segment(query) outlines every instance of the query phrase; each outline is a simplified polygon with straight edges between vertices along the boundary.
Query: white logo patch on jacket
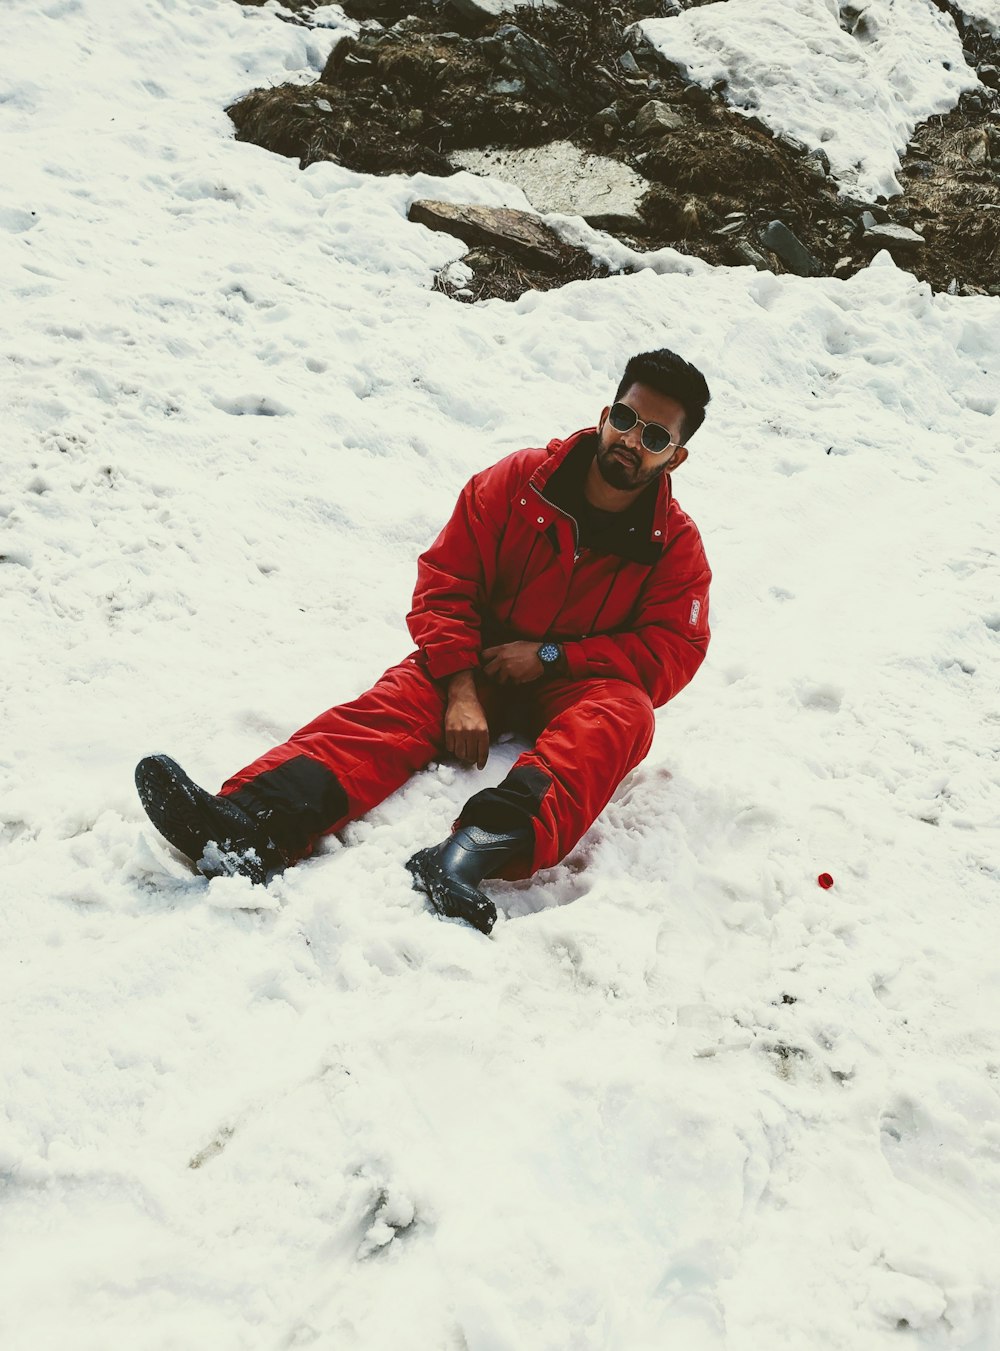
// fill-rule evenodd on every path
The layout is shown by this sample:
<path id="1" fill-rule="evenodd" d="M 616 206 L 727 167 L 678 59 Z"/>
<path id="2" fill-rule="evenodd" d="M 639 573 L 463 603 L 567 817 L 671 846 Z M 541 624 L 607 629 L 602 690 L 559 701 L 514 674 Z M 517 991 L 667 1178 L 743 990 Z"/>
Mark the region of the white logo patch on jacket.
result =
<path id="1" fill-rule="evenodd" d="M 702 604 L 701 600 L 696 598 L 692 601 L 689 618 L 689 626 L 693 627 L 697 625 L 701 612 Z"/>

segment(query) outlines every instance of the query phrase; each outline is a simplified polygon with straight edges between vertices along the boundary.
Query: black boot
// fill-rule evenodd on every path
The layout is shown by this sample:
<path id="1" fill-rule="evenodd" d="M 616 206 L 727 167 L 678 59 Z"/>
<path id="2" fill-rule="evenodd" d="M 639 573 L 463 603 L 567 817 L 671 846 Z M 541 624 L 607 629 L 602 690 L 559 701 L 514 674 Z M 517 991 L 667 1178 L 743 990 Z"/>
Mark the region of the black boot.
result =
<path id="1" fill-rule="evenodd" d="M 485 934 L 490 934 L 498 916 L 494 904 L 479 888 L 479 883 L 486 877 L 494 874 L 513 858 L 530 853 L 534 843 L 534 832 L 529 824 L 504 832 L 491 832 L 475 824 L 461 827 L 438 845 L 418 851 L 405 864 L 412 875 L 414 888 L 425 893 L 439 912 L 447 916 L 461 918 Z"/>
<path id="2" fill-rule="evenodd" d="M 284 866 L 287 860 L 272 842 L 263 823 L 226 797 L 213 795 L 196 785 L 170 757 L 160 754 L 146 757 L 137 764 L 135 779 L 142 806 L 157 830 L 205 876 L 242 875 L 257 883 L 264 883 L 270 873 Z"/>

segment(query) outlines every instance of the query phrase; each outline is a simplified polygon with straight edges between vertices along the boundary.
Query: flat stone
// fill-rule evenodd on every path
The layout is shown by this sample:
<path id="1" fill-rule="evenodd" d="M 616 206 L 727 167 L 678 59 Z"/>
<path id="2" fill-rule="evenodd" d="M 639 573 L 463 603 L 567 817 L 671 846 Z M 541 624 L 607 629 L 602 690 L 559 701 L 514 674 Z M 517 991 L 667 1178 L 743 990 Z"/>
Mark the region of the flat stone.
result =
<path id="1" fill-rule="evenodd" d="M 565 261 L 569 248 L 535 216 L 522 211 L 469 204 L 456 204 L 424 199 L 413 202 L 408 210 L 408 219 L 431 229 L 452 234 L 473 246 L 499 247 L 514 253 L 528 262 L 549 265 Z"/>
<path id="2" fill-rule="evenodd" d="M 659 100 L 651 100 L 640 109 L 635 118 L 635 133 L 642 138 L 660 135 L 669 132 L 683 129 L 687 124 L 686 118 L 669 104 Z"/>
<path id="3" fill-rule="evenodd" d="M 639 227 L 639 204 L 649 185 L 639 174 L 616 160 L 585 153 L 569 142 L 563 141 L 526 149 L 496 149 L 455 151 L 449 157 L 452 164 L 479 174 L 504 180 L 520 188 L 538 211 L 581 216 L 610 229 Z"/>
<path id="4" fill-rule="evenodd" d="M 877 224 L 865 230 L 861 240 L 865 245 L 870 247 L 887 248 L 891 253 L 894 249 L 907 250 L 923 247 L 925 240 L 919 233 L 903 225 L 889 223 L 887 224 Z"/>
<path id="5" fill-rule="evenodd" d="M 819 262 L 780 220 L 772 220 L 760 231 L 760 240 L 763 245 L 774 253 L 797 275 L 805 277 L 822 275 L 823 269 Z"/>

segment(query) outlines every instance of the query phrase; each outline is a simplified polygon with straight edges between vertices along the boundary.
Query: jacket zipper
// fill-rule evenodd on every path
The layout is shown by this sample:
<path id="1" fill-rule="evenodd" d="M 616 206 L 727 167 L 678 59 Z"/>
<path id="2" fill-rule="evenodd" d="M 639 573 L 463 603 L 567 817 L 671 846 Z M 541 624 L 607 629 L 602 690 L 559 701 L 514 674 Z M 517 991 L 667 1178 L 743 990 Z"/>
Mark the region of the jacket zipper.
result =
<path id="1" fill-rule="evenodd" d="M 529 484 L 532 490 L 546 506 L 558 512 L 571 522 L 574 534 L 574 563 L 579 560 L 581 553 L 579 541 L 580 532 L 577 519 L 562 508 L 557 506 L 544 496 L 536 486 Z"/>

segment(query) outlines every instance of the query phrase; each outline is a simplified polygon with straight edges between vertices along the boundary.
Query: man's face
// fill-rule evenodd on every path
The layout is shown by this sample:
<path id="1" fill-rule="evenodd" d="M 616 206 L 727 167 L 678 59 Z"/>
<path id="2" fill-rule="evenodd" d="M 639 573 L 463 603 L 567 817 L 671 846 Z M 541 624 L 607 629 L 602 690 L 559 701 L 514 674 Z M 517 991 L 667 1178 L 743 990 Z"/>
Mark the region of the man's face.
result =
<path id="1" fill-rule="evenodd" d="M 663 474 L 678 467 L 688 457 L 685 446 L 673 444 L 660 454 L 652 454 L 641 444 L 642 422 L 657 422 L 669 431 L 673 442 L 679 441 L 684 419 L 684 408 L 678 401 L 640 384 L 633 384 L 619 397 L 618 402 L 627 404 L 641 420 L 628 432 L 619 432 L 612 427 L 608 419 L 609 407 L 604 409 L 598 426 L 599 436 L 596 455 L 598 468 L 605 482 L 619 490 L 634 492 L 643 488 Z"/>

